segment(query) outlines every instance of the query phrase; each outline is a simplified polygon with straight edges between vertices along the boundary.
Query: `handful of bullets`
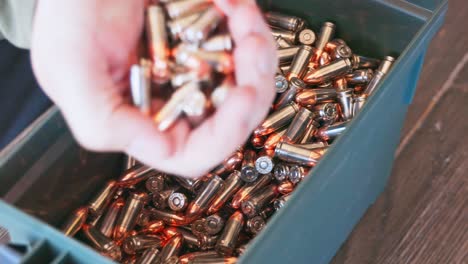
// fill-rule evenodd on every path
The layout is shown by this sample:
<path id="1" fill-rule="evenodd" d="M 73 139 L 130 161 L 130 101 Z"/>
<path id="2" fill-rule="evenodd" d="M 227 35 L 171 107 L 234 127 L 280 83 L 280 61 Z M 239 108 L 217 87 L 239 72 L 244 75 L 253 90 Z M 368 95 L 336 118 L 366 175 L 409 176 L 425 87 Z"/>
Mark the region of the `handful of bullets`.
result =
<path id="1" fill-rule="evenodd" d="M 235 263 L 238 256 L 245 251 L 250 240 L 262 231 L 271 216 L 288 202 L 294 189 L 304 179 L 311 176 L 310 172 L 337 137 L 345 131 L 348 123 L 360 110 L 368 97 L 391 67 L 394 59 L 388 56 L 381 60 L 355 55 L 345 41 L 334 37 L 335 25 L 329 22 L 324 23 L 317 36 L 301 18 L 270 12 L 265 17 L 278 44 L 279 64 L 276 80 L 277 98 L 268 117 L 254 132 L 249 140 L 209 173 L 198 179 L 188 179 L 156 171 L 129 158 L 121 178 L 107 182 L 104 187 L 87 205 L 76 210 L 63 227 L 63 232 L 69 236 L 82 235 L 100 253 L 122 263 Z M 227 36 L 215 36 L 216 41 L 204 40 L 221 21 L 221 16 L 213 15 L 218 11 L 205 1 L 182 0 L 168 2 L 165 6 L 167 12 L 173 20 L 167 23 L 173 38 L 197 42 L 204 48 L 213 46 L 206 43 L 226 43 Z M 188 63 L 192 59 L 211 58 L 209 65 L 221 73 L 229 73 L 232 69 L 219 58 L 227 58 L 227 52 L 233 47 L 230 42 L 221 49 L 198 51 L 188 50 L 184 61 Z M 188 78 L 183 72 L 180 78 L 187 82 L 171 80 L 172 84 L 181 84 L 162 111 L 171 104 L 170 110 L 174 110 L 172 100 L 181 100 L 198 96 L 200 76 L 190 71 Z M 163 70 L 167 65 L 157 63 L 160 58 L 152 54 L 153 76 L 164 77 Z M 165 115 L 159 113 L 161 124 L 163 129 L 170 126 Z M 174 6 L 191 5 L 185 12 L 174 12 Z M 151 10 L 163 10 L 158 6 L 150 6 L 147 18 L 152 19 Z M 201 24 L 205 25 L 199 33 L 189 33 L 194 28 L 199 28 Z M 180 97 L 178 93 L 196 85 Z M 213 97 L 219 87 L 211 94 L 212 103 L 218 102 Z M 178 23 L 189 20 L 184 26 L 174 27 Z M 206 75 L 204 81 L 212 81 Z M 145 63 L 136 67 L 147 67 Z"/>

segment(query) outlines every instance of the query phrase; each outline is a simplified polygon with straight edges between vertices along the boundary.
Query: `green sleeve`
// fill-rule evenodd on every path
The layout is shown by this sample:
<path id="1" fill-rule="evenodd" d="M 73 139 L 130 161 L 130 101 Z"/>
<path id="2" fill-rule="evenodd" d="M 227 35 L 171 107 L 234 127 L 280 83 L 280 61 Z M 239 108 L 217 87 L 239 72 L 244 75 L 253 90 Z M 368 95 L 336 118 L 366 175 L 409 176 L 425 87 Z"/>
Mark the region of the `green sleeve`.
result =
<path id="1" fill-rule="evenodd" d="M 0 39 L 7 39 L 16 46 L 23 48 L 29 48 L 31 40 L 32 22 L 35 8 L 36 0 L 0 0 Z"/>

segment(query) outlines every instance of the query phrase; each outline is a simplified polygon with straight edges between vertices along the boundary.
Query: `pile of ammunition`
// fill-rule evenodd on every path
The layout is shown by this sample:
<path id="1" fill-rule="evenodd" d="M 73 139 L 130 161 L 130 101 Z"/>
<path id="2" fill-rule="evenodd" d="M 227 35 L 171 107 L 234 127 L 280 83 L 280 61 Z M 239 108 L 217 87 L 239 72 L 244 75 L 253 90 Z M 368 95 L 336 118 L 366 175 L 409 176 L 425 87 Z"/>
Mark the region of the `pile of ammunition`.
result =
<path id="1" fill-rule="evenodd" d="M 317 37 L 311 29 L 307 28 L 304 19 L 270 12 L 265 17 L 278 44 L 279 66 L 276 82 L 277 98 L 268 117 L 254 132 L 249 141 L 209 173 L 198 179 L 189 179 L 156 171 L 129 158 L 126 168 L 120 179 L 108 182 L 105 186 L 88 205 L 78 209 L 64 225 L 63 232 L 70 237 L 80 232 L 102 254 L 122 263 L 235 263 L 238 256 L 244 252 L 250 240 L 262 230 L 273 213 L 281 209 L 287 202 L 296 186 L 305 178 L 337 137 L 342 134 L 350 120 L 356 115 L 394 61 L 393 57 L 385 57 L 382 61 L 354 54 L 344 41 L 334 37 L 335 24 L 328 22 L 324 23 Z M 167 23 L 173 38 L 201 43 L 201 48 L 212 47 L 205 39 L 221 19 L 221 15 L 215 15 L 216 9 L 199 0 L 183 0 L 166 3 L 166 11 L 173 20 Z M 201 81 L 190 74 L 182 79 L 188 83 L 171 80 L 181 85 L 166 105 L 171 105 L 175 97 L 179 100 L 198 96 L 199 87 L 191 88 L 180 97 L 175 95 L 190 85 Z M 208 54 L 223 54 L 233 46 L 230 41 L 221 51 L 193 51 L 187 58 L 219 58 Z M 163 14 L 157 20 L 152 13 L 163 12 L 160 6 L 150 6 L 148 13 L 149 22 L 164 24 Z M 168 65 L 160 64 L 155 68 L 159 59 L 155 52 L 152 57 L 153 76 Z M 173 6 L 188 2 L 193 3 L 189 12 L 175 12 Z M 224 74 L 227 68 L 216 63 L 209 63 Z M 192 21 L 185 27 L 172 27 L 180 21 Z M 191 31 L 192 26 L 198 28 L 203 25 L 202 35 Z M 164 128 L 170 127 L 168 121 L 161 117 L 160 121 Z M 156 25 L 150 24 L 151 35 Z M 225 35 L 211 38 L 218 38 L 229 39 Z M 175 117 L 170 114 L 171 123 Z M 159 73 L 158 78 L 165 76 Z"/>

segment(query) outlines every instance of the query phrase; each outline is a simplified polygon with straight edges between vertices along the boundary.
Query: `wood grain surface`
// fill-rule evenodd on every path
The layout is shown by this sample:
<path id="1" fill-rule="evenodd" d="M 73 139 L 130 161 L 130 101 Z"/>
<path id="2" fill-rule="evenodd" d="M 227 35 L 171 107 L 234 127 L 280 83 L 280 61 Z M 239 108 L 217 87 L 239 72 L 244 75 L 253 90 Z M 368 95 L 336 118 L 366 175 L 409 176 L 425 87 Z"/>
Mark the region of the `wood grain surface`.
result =
<path id="1" fill-rule="evenodd" d="M 346 242 L 337 253 L 331 263 L 422 263 L 427 264 L 468 263 L 468 35 L 465 28 L 468 20 L 468 5 L 466 0 L 450 0 L 446 22 L 429 47 L 415 98 L 409 110 L 391 178 L 385 191 L 367 212 Z"/>

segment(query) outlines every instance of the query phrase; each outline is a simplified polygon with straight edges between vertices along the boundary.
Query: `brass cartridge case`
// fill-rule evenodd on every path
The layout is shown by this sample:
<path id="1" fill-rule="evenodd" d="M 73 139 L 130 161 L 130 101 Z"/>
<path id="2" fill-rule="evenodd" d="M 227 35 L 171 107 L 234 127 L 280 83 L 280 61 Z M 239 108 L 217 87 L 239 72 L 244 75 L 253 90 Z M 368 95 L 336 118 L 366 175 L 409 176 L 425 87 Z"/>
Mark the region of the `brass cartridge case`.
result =
<path id="1" fill-rule="evenodd" d="M 345 44 L 340 44 L 342 45 L 338 45 L 331 53 L 328 53 L 330 56 L 332 60 L 347 58 L 352 58 L 353 54 L 353 53 L 350 47 Z"/>
<path id="2" fill-rule="evenodd" d="M 356 70 L 351 73 L 347 74 L 345 77 L 348 83 L 352 85 L 364 85 L 366 84 L 372 79 L 373 75 L 373 70 L 369 69 L 362 69 L 360 70 Z"/>
<path id="3" fill-rule="evenodd" d="M 288 124 L 299 110 L 298 106 L 294 103 L 292 103 L 274 112 L 266 118 L 264 122 L 256 129 L 254 131 L 254 135 L 264 136 L 272 133 L 279 130 Z"/>
<path id="4" fill-rule="evenodd" d="M 100 231 L 93 227 L 88 225 L 83 225 L 83 232 L 86 237 L 97 250 L 102 254 L 116 261 L 120 261 L 122 257 L 122 253 L 119 247 L 114 241 L 107 237 L 103 235 Z"/>
<path id="5" fill-rule="evenodd" d="M 206 211 L 215 197 L 215 195 L 219 190 L 223 188 L 224 182 L 220 177 L 215 175 L 215 176 L 205 183 L 205 184 L 197 195 L 195 199 L 191 202 L 186 211 L 186 215 L 188 218 L 192 218 L 196 216 L 200 215 Z"/>
<path id="6" fill-rule="evenodd" d="M 208 9 L 201 14 L 199 18 L 190 25 L 184 29 L 180 35 L 181 39 L 186 42 L 198 44 L 207 39 L 209 35 L 216 29 L 219 24 L 223 19 L 223 14 L 217 8 L 213 7 L 209 7 Z"/>
<path id="7" fill-rule="evenodd" d="M 173 211 L 178 212 L 182 211 L 186 208 L 188 204 L 188 200 L 186 196 L 182 193 L 178 192 L 174 192 L 168 197 L 168 201 L 167 201 L 169 208 Z"/>
<path id="8" fill-rule="evenodd" d="M 276 110 L 281 109 L 285 107 L 289 104 L 293 102 L 295 97 L 297 93 L 305 89 L 306 85 L 301 79 L 294 77 L 293 76 L 290 80 L 289 89 L 282 93 L 278 99 L 277 99 L 273 105 L 273 109 Z"/>
<path id="9" fill-rule="evenodd" d="M 333 23 L 329 22 L 325 22 L 322 26 L 318 37 L 315 43 L 315 46 L 319 55 L 319 57 L 321 53 L 324 49 L 327 43 L 333 38 L 335 31 L 335 26 Z"/>
<path id="10" fill-rule="evenodd" d="M 300 141 L 304 135 L 305 131 L 311 126 L 314 121 L 314 113 L 309 110 L 305 108 L 301 108 L 298 112 L 286 131 L 281 140 L 282 141 L 287 142 L 292 144 L 296 143 Z"/>
<path id="11" fill-rule="evenodd" d="M 183 226 L 188 224 L 194 220 L 193 218 L 189 218 L 184 215 L 179 214 L 174 212 L 160 210 L 152 208 L 149 211 L 154 219 L 158 220 L 162 220 L 166 225 L 173 226 Z"/>
<path id="12" fill-rule="evenodd" d="M 128 198 L 117 220 L 113 236 L 114 240 L 120 240 L 126 236 L 135 227 L 137 218 L 147 200 L 147 195 L 144 193 L 132 193 Z"/>
<path id="13" fill-rule="evenodd" d="M 285 76 L 280 74 L 277 74 L 275 77 L 275 84 L 276 92 L 278 93 L 282 93 L 286 91 L 289 87 L 289 83 Z"/>
<path id="14" fill-rule="evenodd" d="M 101 216 L 104 210 L 108 206 L 116 191 L 118 187 L 116 181 L 110 181 L 108 182 L 107 182 L 103 189 L 89 202 L 88 206 L 89 210 L 89 214 L 95 217 Z"/>
<path id="15" fill-rule="evenodd" d="M 277 50 L 277 54 L 279 62 L 279 63 L 281 66 L 288 65 L 291 63 L 298 52 L 300 48 L 299 46 L 292 46 L 294 47 L 284 48 Z"/>
<path id="16" fill-rule="evenodd" d="M 277 211 L 284 207 L 286 202 L 290 199 L 291 195 L 285 195 L 283 196 L 278 198 L 273 202 L 273 206 L 276 211 Z"/>
<path id="17" fill-rule="evenodd" d="M 208 39 L 201 44 L 201 48 L 208 51 L 232 51 L 233 49 L 233 42 L 232 37 L 228 34 L 219 34 Z"/>
<path id="18" fill-rule="evenodd" d="M 72 237 L 82 228 L 85 223 L 88 216 L 88 208 L 86 207 L 81 207 L 72 213 L 72 214 L 67 220 L 64 224 L 61 229 L 63 234 L 66 236 Z"/>
<path id="19" fill-rule="evenodd" d="M 246 228 L 247 232 L 248 232 L 255 235 L 257 234 L 265 227 L 266 223 L 265 219 L 263 217 L 259 216 L 255 216 L 252 218 L 247 220 L 246 224 Z"/>
<path id="20" fill-rule="evenodd" d="M 133 65 L 130 70 L 130 89 L 132 97 L 133 104 L 138 107 L 143 114 L 150 115 L 151 113 L 151 62 L 146 62 L 146 60 L 142 60 L 142 64 L 141 62 L 140 65 Z"/>
<path id="21" fill-rule="evenodd" d="M 107 237 L 112 237 L 116 223 L 116 221 L 125 204 L 124 199 L 120 198 L 116 200 L 110 205 L 99 226 L 99 231 Z"/>
<path id="22" fill-rule="evenodd" d="M 183 0 L 179 1 L 172 1 L 165 4 L 165 7 L 170 18 L 173 19 L 186 16 L 192 14 L 201 12 L 205 10 L 210 6 L 212 5 L 212 1 L 210 0 Z"/>
<path id="23" fill-rule="evenodd" d="M 123 243 L 122 244 L 122 250 L 126 253 L 132 255 L 133 255 L 140 251 L 153 247 L 160 247 L 163 245 L 164 241 L 165 240 L 161 237 L 156 235 L 133 235 L 135 236 L 130 236 L 124 239 Z"/>
<path id="24" fill-rule="evenodd" d="M 157 259 L 159 255 L 159 251 L 158 247 L 154 246 L 145 250 L 142 255 L 135 263 L 136 264 L 151 264 L 158 260 Z"/>
<path id="25" fill-rule="evenodd" d="M 168 200 L 169 196 L 178 190 L 178 187 L 175 187 L 168 189 L 158 192 L 153 193 L 152 196 L 152 200 L 153 206 L 157 209 L 164 209 L 168 207 Z"/>
<path id="26" fill-rule="evenodd" d="M 152 193 L 159 192 L 163 190 L 165 186 L 165 178 L 163 174 L 156 174 L 156 175 L 149 177 L 145 182 L 145 186 L 146 190 Z"/>
<path id="27" fill-rule="evenodd" d="M 321 104 L 314 106 L 313 111 L 314 114 L 316 118 L 328 124 L 337 120 L 338 116 L 338 109 L 337 104 L 333 103 L 324 103 L 326 104 Z"/>
<path id="28" fill-rule="evenodd" d="M 180 228 L 175 228 L 171 227 L 164 230 L 163 232 L 166 237 L 170 238 L 178 234 L 182 235 L 184 239 L 185 242 L 189 248 L 193 248 L 202 250 L 206 250 L 213 249 L 215 246 L 218 237 L 216 236 L 209 236 L 204 234 L 200 234 L 198 237 L 195 235 L 190 231 L 186 229 Z"/>
<path id="29" fill-rule="evenodd" d="M 281 49 L 288 48 L 292 47 L 293 45 L 291 43 L 281 36 L 279 36 L 275 38 L 276 44 L 277 44 L 277 48 Z"/>
<path id="30" fill-rule="evenodd" d="M 386 56 L 382 61 L 377 70 L 374 71 L 374 74 L 371 80 L 365 89 L 363 93 L 370 95 L 372 94 L 385 75 L 387 74 L 395 60 L 394 58 L 390 56 Z"/>
<path id="31" fill-rule="evenodd" d="M 279 29 L 275 29 L 274 27 L 271 32 L 274 38 L 282 37 L 284 39 L 290 43 L 294 45 L 296 42 L 296 33 L 291 31 Z"/>
<path id="32" fill-rule="evenodd" d="M 233 253 L 240 233 L 244 225 L 244 217 L 240 211 L 236 211 L 229 219 L 226 224 L 225 228 L 220 236 L 215 248 L 217 252 L 225 256 L 231 256 Z"/>
<path id="33" fill-rule="evenodd" d="M 310 29 L 304 29 L 299 33 L 298 38 L 299 42 L 304 45 L 311 45 L 315 42 L 316 38 L 315 32 Z"/>
<path id="34" fill-rule="evenodd" d="M 289 174 L 290 167 L 288 164 L 282 163 L 280 163 L 274 166 L 273 175 L 276 180 L 280 182 L 281 182 L 287 179 Z"/>
<path id="35" fill-rule="evenodd" d="M 235 151 L 231 156 L 224 160 L 222 164 L 218 165 L 212 172 L 217 175 L 220 175 L 225 173 L 234 171 L 242 162 L 243 158 L 243 152 L 241 151 Z"/>
<path id="36" fill-rule="evenodd" d="M 354 95 L 353 100 L 352 110 L 353 116 L 356 116 L 359 111 L 361 110 L 365 103 L 367 99 L 368 95 L 366 94 L 363 94 L 359 95 Z"/>
<path id="37" fill-rule="evenodd" d="M 295 163 L 305 166 L 315 166 L 318 161 L 322 156 L 313 151 L 299 147 L 296 145 L 289 144 L 285 142 L 280 142 L 277 146 L 275 150 L 275 157 L 276 157 L 284 161 Z"/>
<path id="38" fill-rule="evenodd" d="M 272 150 L 276 147 L 277 144 L 285 133 L 287 129 L 282 129 L 282 130 L 275 132 L 271 133 L 266 140 L 264 146 L 265 149 Z"/>
<path id="39" fill-rule="evenodd" d="M 300 182 L 307 174 L 309 170 L 304 168 L 304 167 L 296 165 L 295 165 L 291 167 L 289 175 L 289 181 L 294 184 L 296 184 Z"/>
<path id="40" fill-rule="evenodd" d="M 159 254 L 158 258 L 158 262 L 161 263 L 166 263 L 166 261 L 170 258 L 174 256 L 178 257 L 179 254 L 182 248 L 183 242 L 184 242 L 184 238 L 182 235 L 178 234 L 172 237 L 167 241 Z"/>
<path id="41" fill-rule="evenodd" d="M 266 12 L 265 17 L 267 22 L 271 27 L 278 28 L 294 32 L 296 32 L 304 28 L 306 22 L 302 19 L 294 16 L 285 15 L 280 13 L 272 12 Z"/>
<path id="42" fill-rule="evenodd" d="M 255 168 L 256 152 L 248 149 L 244 151 L 244 158 L 242 164 L 241 172 L 240 176 L 242 180 L 248 183 L 256 181 L 259 175 L 258 171 Z"/>
<path id="43" fill-rule="evenodd" d="M 256 159 L 255 164 L 256 171 L 257 171 L 261 174 L 265 175 L 266 174 L 270 174 L 273 169 L 274 165 L 273 162 L 272 157 L 271 157 L 265 153 L 265 155 L 260 156 Z M 261 151 L 264 152 L 266 151 Z"/>
<path id="44" fill-rule="evenodd" d="M 266 206 L 268 204 L 275 198 L 279 195 L 279 193 L 276 185 L 268 185 L 257 191 L 247 200 L 242 203 L 241 207 L 243 212 L 247 217 L 251 218 L 261 212 Z"/>
<path id="45" fill-rule="evenodd" d="M 344 132 L 348 123 L 347 121 L 343 122 L 336 123 L 332 125 L 323 127 L 318 130 L 317 129 L 316 137 L 320 138 L 320 139 L 328 141 L 336 138 Z"/>
<path id="46" fill-rule="evenodd" d="M 208 235 L 215 235 L 219 233 L 223 228 L 225 223 L 224 219 L 220 216 L 216 214 L 214 214 L 207 217 L 204 222 L 204 228 Z"/>
<path id="47" fill-rule="evenodd" d="M 353 90 L 351 89 L 347 89 L 345 90 L 341 90 L 337 91 L 338 95 L 338 99 L 341 111 L 341 114 L 343 121 L 347 121 L 351 119 L 353 117 L 352 114 L 353 114 L 352 110 Z"/>
<path id="48" fill-rule="evenodd" d="M 163 8 L 157 5 L 152 5 L 147 8 L 147 33 L 149 52 L 153 63 L 152 68 L 152 72 L 153 80 L 157 82 L 165 82 L 169 79 L 170 75 L 169 66 L 169 55 L 170 53 L 167 34 L 165 24 L 166 26 L 166 21 L 164 12 Z"/>
<path id="49" fill-rule="evenodd" d="M 311 71 L 307 73 L 304 79 L 304 83 L 315 85 L 329 81 L 337 77 L 345 74 L 349 72 L 352 67 L 351 63 L 349 59 L 339 59 L 327 65 Z"/>
<path id="50" fill-rule="evenodd" d="M 244 183 L 243 179 L 241 177 L 241 173 L 238 171 L 233 171 L 226 179 L 224 184 L 224 188 L 220 189 L 216 195 L 213 201 L 207 211 L 207 214 L 211 215 L 219 211 L 230 198 L 241 188 Z"/>
<path id="51" fill-rule="evenodd" d="M 306 73 L 308 68 L 307 67 L 314 53 L 313 49 L 311 46 L 303 45 L 301 45 L 298 52 L 295 56 L 293 60 L 287 76 L 290 81 L 292 77 L 302 78 Z"/>
<path id="52" fill-rule="evenodd" d="M 375 69 L 379 66 L 380 62 L 380 60 L 379 59 L 371 58 L 354 54 L 352 57 L 353 69 L 359 69 L 366 68 Z"/>
<path id="53" fill-rule="evenodd" d="M 251 196 L 254 192 L 270 183 L 272 179 L 272 175 L 262 175 L 256 182 L 249 184 L 245 185 L 239 189 L 237 193 L 234 196 L 231 203 L 231 207 L 235 209 L 236 209 L 240 208 L 241 204 Z"/>

